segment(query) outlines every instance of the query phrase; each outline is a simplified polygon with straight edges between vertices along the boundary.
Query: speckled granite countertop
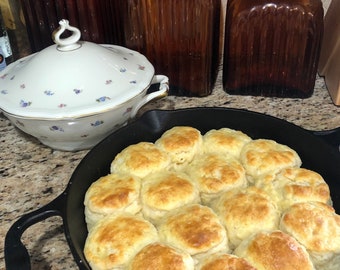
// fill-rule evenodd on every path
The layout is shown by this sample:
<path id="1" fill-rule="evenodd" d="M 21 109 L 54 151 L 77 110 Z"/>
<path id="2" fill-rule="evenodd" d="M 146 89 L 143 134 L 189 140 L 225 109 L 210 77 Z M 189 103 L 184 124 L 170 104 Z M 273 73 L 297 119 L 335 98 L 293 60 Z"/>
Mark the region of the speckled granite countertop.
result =
<path id="1" fill-rule="evenodd" d="M 1 113 L 0 116 L 0 210 L 1 223 L 0 230 L 0 269 L 5 269 L 4 256 L 4 238 L 12 223 L 23 214 L 39 208 L 51 201 L 63 192 L 73 171 L 82 158 L 86 155 L 87 151 L 71 152 L 63 152 L 50 149 L 42 145 L 35 139 L 22 133 L 12 125 Z M 170 96 L 158 101 L 153 102 L 142 108 L 141 113 L 151 109 L 174 109 L 192 107 L 205 107 L 216 106 L 232 108 L 240 108 L 260 112 L 281 118 L 296 124 L 304 128 L 312 130 L 323 130 L 332 129 L 340 126 L 340 107 L 333 105 L 322 78 L 317 78 L 313 97 L 306 99 L 286 99 L 228 95 L 222 90 L 220 75 L 212 95 L 202 98 L 191 98 Z M 62 220 L 58 217 L 52 217 L 29 228 L 21 238 L 31 254 L 32 269 L 77 269 L 76 265 L 68 247 L 63 231 Z"/>

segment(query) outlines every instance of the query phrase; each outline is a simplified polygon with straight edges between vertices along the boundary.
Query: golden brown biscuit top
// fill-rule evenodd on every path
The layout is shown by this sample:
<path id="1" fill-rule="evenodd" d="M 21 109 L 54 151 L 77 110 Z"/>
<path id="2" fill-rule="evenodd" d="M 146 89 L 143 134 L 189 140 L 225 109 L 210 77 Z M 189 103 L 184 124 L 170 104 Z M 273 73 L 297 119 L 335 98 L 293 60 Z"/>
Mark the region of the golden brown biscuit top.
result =
<path id="1" fill-rule="evenodd" d="M 298 203 L 291 206 L 283 215 L 281 223 L 281 228 L 293 236 L 309 250 L 317 252 L 340 252 L 340 216 L 336 214 L 334 208 L 326 204 L 318 202 L 306 202 L 304 203 Z"/>
<path id="2" fill-rule="evenodd" d="M 139 195 L 140 187 L 140 183 L 139 179 L 131 175 L 126 175 L 111 174 L 102 177 L 92 184 L 88 190 L 85 196 L 85 203 L 92 211 L 100 213 L 104 213 L 108 211 L 116 209 L 118 210 L 130 204 L 134 200 L 138 199 Z"/>
<path id="3" fill-rule="evenodd" d="M 163 133 L 161 137 L 155 142 L 155 146 L 156 145 L 170 156 L 172 162 L 171 165 L 174 168 L 180 167 L 192 161 L 197 152 L 201 149 L 202 143 L 202 136 L 199 130 L 192 127 L 186 126 L 176 126 Z"/>
<path id="4" fill-rule="evenodd" d="M 147 142 L 140 142 L 140 143 L 129 146 L 119 153 L 111 163 L 111 173 L 130 173 L 140 177 L 143 177 L 152 172 L 164 169 L 170 164 L 170 159 L 168 155 L 153 144 L 154 143 Z"/>
<path id="5" fill-rule="evenodd" d="M 292 198 L 296 200 L 294 201 L 309 200 L 318 201 L 326 203 L 330 201 L 330 194 L 329 187 L 324 180 L 321 175 L 313 171 L 307 169 L 301 168 L 289 168 L 284 170 L 279 174 L 278 178 L 283 179 L 286 183 L 284 187 L 284 196 L 287 198 Z"/>
<path id="6" fill-rule="evenodd" d="M 301 164 L 301 160 L 297 153 L 292 149 L 286 145 L 280 144 L 272 140 L 264 139 L 258 139 L 250 142 L 246 144 L 243 148 L 241 152 L 241 159 L 242 163 L 246 169 L 247 173 L 252 176 L 256 177 L 267 173 L 276 172 L 288 167 L 299 167 Z"/>
<path id="7" fill-rule="evenodd" d="M 163 133 L 161 137 L 155 143 L 162 147 L 162 149 L 168 152 L 175 152 L 183 150 L 191 150 L 191 148 L 201 140 L 201 135 L 200 131 L 192 127 L 184 126 L 177 126 L 170 129 Z"/>
<path id="8" fill-rule="evenodd" d="M 247 135 L 240 131 L 235 130 L 227 128 L 222 128 L 217 130 L 215 129 L 209 130 L 203 137 L 204 151 L 208 153 L 210 152 L 221 153 L 227 153 L 237 158 L 239 157 L 241 149 L 248 142 L 252 139 Z"/>
<path id="9" fill-rule="evenodd" d="M 170 241 L 168 243 L 188 251 L 190 254 L 200 252 L 206 251 L 222 242 L 226 236 L 225 230 L 215 213 L 210 208 L 197 204 L 184 207 L 175 213 L 167 217 L 159 230 L 163 236 L 165 241 Z M 170 235 L 172 239 L 169 239 Z"/>
<path id="10" fill-rule="evenodd" d="M 145 220 L 132 215 L 124 214 L 109 216 L 97 222 L 89 233 L 85 244 L 84 253 L 91 266 L 94 268 L 103 269 L 109 269 L 126 264 L 128 259 L 138 252 L 139 249 L 148 244 L 157 240 L 158 238 L 157 231 L 153 225 Z"/>
<path id="11" fill-rule="evenodd" d="M 250 265 L 251 264 L 244 259 L 230 254 L 219 254 L 221 255 L 214 256 L 210 258 L 205 262 L 202 265 L 199 269 L 202 270 L 256 270 L 256 268 Z"/>
<path id="12" fill-rule="evenodd" d="M 194 269 L 194 263 L 192 259 L 189 254 L 178 250 L 172 247 L 159 243 L 153 243 L 143 248 L 133 259 L 129 267 L 130 270 L 168 270 L 172 269 L 181 270 L 190 270 Z"/>
<path id="13" fill-rule="evenodd" d="M 222 218 L 227 224 L 231 220 L 234 224 L 235 220 L 241 228 L 243 223 L 244 225 L 259 224 L 263 222 L 266 223 L 268 219 L 272 220 L 277 216 L 278 218 L 278 211 L 275 204 L 266 197 L 260 190 L 256 191 L 256 189 L 249 188 L 242 191 L 229 194 L 225 194 L 228 196 L 222 197 L 223 203 L 221 212 Z"/>
<path id="14" fill-rule="evenodd" d="M 264 230 L 274 230 L 278 229 L 280 217 L 280 213 L 275 203 L 271 201 L 264 192 L 254 187 L 250 187 L 240 190 L 233 190 L 224 194 L 211 205 L 221 219 L 228 233 L 228 238 L 232 248 L 238 246 L 242 240 L 246 239 L 255 233 Z"/>
<path id="15" fill-rule="evenodd" d="M 276 269 L 285 270 L 310 270 L 314 269 L 307 252 L 294 238 L 280 231 L 274 231 L 269 233 L 262 232 L 255 235 L 253 239 L 249 242 L 244 254 L 240 255 L 238 254 L 240 246 L 236 249 L 235 253 L 240 256 L 246 256 L 247 260 L 259 270 L 278 270 Z"/>
<path id="16" fill-rule="evenodd" d="M 193 199 L 198 196 L 198 190 L 194 184 L 187 175 L 177 172 L 159 172 L 159 173 L 151 175 L 145 179 L 142 190 L 142 194 L 143 202 L 149 206 L 157 209 L 164 210 L 173 209 L 174 207 L 178 207 Z"/>
<path id="17" fill-rule="evenodd" d="M 222 190 L 229 190 L 227 188 L 238 187 L 246 183 L 245 171 L 242 165 L 237 160 L 229 156 L 212 153 L 205 155 L 204 154 L 199 156 L 188 166 L 187 171 L 198 184 L 199 188 L 201 192 L 213 193 L 218 192 Z"/>

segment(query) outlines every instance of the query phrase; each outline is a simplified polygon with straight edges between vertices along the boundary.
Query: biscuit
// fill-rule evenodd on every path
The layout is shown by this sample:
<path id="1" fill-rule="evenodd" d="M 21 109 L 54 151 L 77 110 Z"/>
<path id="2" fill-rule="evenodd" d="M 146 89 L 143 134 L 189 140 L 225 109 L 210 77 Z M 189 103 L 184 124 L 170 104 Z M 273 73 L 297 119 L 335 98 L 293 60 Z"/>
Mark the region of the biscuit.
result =
<path id="1" fill-rule="evenodd" d="M 280 213 L 275 203 L 270 200 L 265 193 L 258 189 L 253 187 L 250 187 L 244 190 L 227 192 L 223 195 L 214 203 L 213 208 L 222 221 L 228 233 L 228 237 L 231 248 L 235 248 L 237 246 L 245 239 L 262 230 L 267 230 L 269 231 L 278 229 L 280 218 Z"/>
<path id="2" fill-rule="evenodd" d="M 228 241 L 225 229 L 216 215 L 211 208 L 197 204 L 185 206 L 175 211 L 171 212 L 168 216 L 165 217 L 164 222 L 159 227 L 159 234 L 161 241 L 185 251 L 198 260 L 202 256 L 206 256 L 215 252 L 222 251 L 228 251 Z"/>
<path id="3" fill-rule="evenodd" d="M 257 270 L 255 267 L 251 266 L 249 262 L 248 262 L 243 258 L 238 257 L 234 255 L 226 253 L 217 253 L 204 259 L 197 268 L 199 270 Z"/>
<path id="4" fill-rule="evenodd" d="M 234 250 L 234 254 L 240 257 L 246 258 L 257 270 L 276 270 L 278 269 L 283 270 L 315 270 L 308 253 L 304 247 L 295 239 L 291 236 L 279 230 L 271 232 L 260 232 L 252 236 L 245 240 Z"/>
<path id="5" fill-rule="evenodd" d="M 111 164 L 111 173 L 130 173 L 142 178 L 150 173 L 166 169 L 169 165 L 171 160 L 169 156 L 165 152 L 161 150 L 152 143 L 148 142 L 141 142 L 136 144 L 128 146 L 119 153 L 114 159 Z"/>
<path id="6" fill-rule="evenodd" d="M 106 217 L 97 222 L 89 233 L 85 243 L 84 254 L 92 270 L 104 270 L 119 269 L 127 267 L 129 261 L 145 246 L 154 242 L 158 241 L 158 236 L 156 228 L 149 222 L 141 218 L 128 214 L 119 214 Z"/>
<path id="7" fill-rule="evenodd" d="M 203 137 L 203 144 L 204 152 L 209 153 L 215 153 L 232 155 L 234 157 L 238 159 L 240 156 L 240 152 L 244 145 L 252 140 L 249 136 L 244 133 L 240 131 L 228 128 L 222 128 L 217 130 L 215 129 L 209 130 Z"/>
<path id="8" fill-rule="evenodd" d="M 187 164 L 192 161 L 197 152 L 199 152 L 202 146 L 202 136 L 199 130 L 192 127 L 186 126 L 176 126 L 163 133 L 161 137 L 154 143 L 165 152 L 169 154 L 171 158 L 171 163 L 174 168 Z"/>
<path id="9" fill-rule="evenodd" d="M 199 191 L 196 185 L 187 174 L 173 171 L 164 171 L 152 174 L 144 178 L 141 192 L 142 210 L 144 217 L 152 222 L 152 223 L 157 225 L 167 213 L 179 207 L 189 204 L 196 203 L 200 203 Z"/>
<path id="10" fill-rule="evenodd" d="M 210 201 L 218 197 L 223 193 L 229 190 L 239 188 L 243 188 L 247 186 L 247 181 L 245 171 L 240 162 L 231 156 L 212 153 L 202 154 L 194 159 L 191 164 L 186 167 L 185 170 L 195 182 L 197 182 L 203 204 L 209 204 Z"/>
<path id="11" fill-rule="evenodd" d="M 146 246 L 133 258 L 129 265 L 128 270 L 168 270 L 172 269 L 177 270 L 194 270 L 194 261 L 191 256 L 187 253 L 183 251 L 167 245 L 157 242 L 158 243 L 153 243 Z"/>
<path id="12" fill-rule="evenodd" d="M 331 204 L 331 200 L 329 187 L 320 174 L 304 168 L 287 168 L 276 174 L 270 174 L 257 179 L 255 185 L 267 192 L 277 203 L 281 210 L 285 210 L 293 204 L 301 202 L 316 201 Z"/>
<path id="13" fill-rule="evenodd" d="M 334 209 L 330 206 L 326 204 L 318 202 L 306 202 L 292 205 L 283 215 L 280 225 L 280 229 L 291 235 L 304 245 L 310 254 L 315 265 L 319 265 L 324 264 L 331 260 L 333 256 L 340 256 L 340 216 L 336 214 Z"/>
<path id="14" fill-rule="evenodd" d="M 312 270 L 315 266 L 319 270 L 338 270 L 340 266 L 339 235 L 339 217 L 331 206 L 330 188 L 319 173 L 301 167 L 301 160 L 297 152 L 288 146 L 269 139 L 253 139 L 240 131 L 224 128 L 209 131 L 202 135 L 198 129 L 187 126 L 176 126 L 164 132 L 155 142 L 142 142 L 131 145 L 122 150 L 111 162 L 110 174 L 99 179 L 90 186 L 84 200 L 86 221 L 89 233 L 85 243 L 84 254 L 92 269 L 249 269 Z M 316 209 L 313 214 L 309 212 L 310 208 Z M 300 205 L 310 205 L 303 209 Z"/>
<path id="15" fill-rule="evenodd" d="M 112 214 L 118 211 L 123 211 L 135 214 L 141 210 L 140 195 L 141 184 L 139 178 L 131 175 L 123 174 L 109 174 L 98 179 L 98 180 L 91 184 L 85 195 L 84 203 L 85 207 L 85 218 L 89 231 L 95 222 L 107 215 Z"/>
<path id="16" fill-rule="evenodd" d="M 254 178 L 270 173 L 276 173 L 283 169 L 290 167 L 301 167 L 301 160 L 298 154 L 294 150 L 287 146 L 276 142 L 272 140 L 264 139 L 256 139 L 258 140 L 253 140 L 246 144 L 242 149 L 240 156 L 241 162 L 245 168 L 248 175 Z"/>

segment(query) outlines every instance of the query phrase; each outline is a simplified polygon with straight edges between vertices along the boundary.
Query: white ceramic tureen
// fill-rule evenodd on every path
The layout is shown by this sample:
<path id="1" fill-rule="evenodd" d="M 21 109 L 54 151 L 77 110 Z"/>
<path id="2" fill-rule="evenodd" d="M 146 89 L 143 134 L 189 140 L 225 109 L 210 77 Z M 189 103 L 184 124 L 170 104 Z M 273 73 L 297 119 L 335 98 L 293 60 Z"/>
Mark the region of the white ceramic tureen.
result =
<path id="1" fill-rule="evenodd" d="M 168 91 L 168 78 L 163 75 L 154 75 L 154 66 L 141 54 L 123 47 L 111 45 L 100 45 L 89 42 L 80 41 L 80 31 L 76 28 L 70 26 L 67 20 L 62 20 L 58 29 L 53 35 L 55 44 L 39 52 L 16 61 L 0 72 L 0 108 L 13 124 L 23 131 L 36 137 L 44 144 L 56 149 L 73 151 L 92 147 L 114 130 L 127 123 L 129 119 L 134 117 L 139 109 L 148 102 L 154 99 L 166 96 Z M 155 83 L 159 84 L 159 89 L 151 93 L 147 93 L 149 86 Z M 73 34 L 63 39 L 61 35 L 67 30 Z"/>

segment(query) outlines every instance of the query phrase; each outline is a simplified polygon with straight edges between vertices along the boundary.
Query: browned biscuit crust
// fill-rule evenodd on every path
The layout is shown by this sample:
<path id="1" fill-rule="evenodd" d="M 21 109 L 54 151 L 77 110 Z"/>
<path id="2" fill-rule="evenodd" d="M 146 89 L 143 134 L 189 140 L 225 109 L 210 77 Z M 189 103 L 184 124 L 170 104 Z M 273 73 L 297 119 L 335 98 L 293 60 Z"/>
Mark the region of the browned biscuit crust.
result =
<path id="1" fill-rule="evenodd" d="M 168 270 L 172 269 L 177 270 L 194 270 L 194 262 L 190 255 L 183 251 L 167 245 L 160 243 L 153 243 L 143 248 L 132 260 L 129 266 L 128 270 Z"/>
<path id="2" fill-rule="evenodd" d="M 285 270 L 313 270 L 314 268 L 306 249 L 291 236 L 280 231 L 275 231 L 271 232 L 264 232 L 258 233 L 244 241 L 238 246 L 234 252 L 238 256 L 246 258 L 253 266 L 259 270 L 278 270 L 276 269 Z"/>
<path id="3" fill-rule="evenodd" d="M 193 204 L 184 207 L 170 214 L 165 218 L 164 223 L 160 224 L 159 231 L 160 239 L 166 243 L 176 247 L 182 249 L 192 255 L 198 255 L 196 254 L 205 255 L 219 251 L 228 251 L 227 237 L 226 232 L 223 226 L 220 222 L 216 214 L 208 207 L 197 204 Z"/>
<path id="4" fill-rule="evenodd" d="M 127 267 L 128 262 L 145 246 L 151 243 L 158 241 L 158 236 L 156 228 L 149 222 L 133 215 L 125 214 L 118 214 L 116 215 L 108 216 L 98 221 L 89 233 L 85 243 L 84 252 L 87 260 L 93 270 L 113 269 L 121 267 Z"/>

